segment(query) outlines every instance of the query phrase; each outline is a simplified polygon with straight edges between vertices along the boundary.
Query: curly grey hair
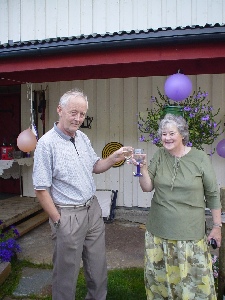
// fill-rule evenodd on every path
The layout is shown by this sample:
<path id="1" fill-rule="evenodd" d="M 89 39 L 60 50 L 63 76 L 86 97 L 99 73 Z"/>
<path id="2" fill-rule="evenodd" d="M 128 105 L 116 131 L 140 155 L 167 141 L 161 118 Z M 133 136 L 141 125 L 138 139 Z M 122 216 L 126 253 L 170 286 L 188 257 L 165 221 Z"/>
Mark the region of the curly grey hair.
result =
<path id="1" fill-rule="evenodd" d="M 82 97 L 87 103 L 87 108 L 88 106 L 88 102 L 87 97 L 83 92 L 83 91 L 77 88 L 73 88 L 75 89 L 72 89 L 63 94 L 64 95 L 60 98 L 59 105 L 62 107 L 64 107 L 68 102 L 71 97 Z"/>
<path id="2" fill-rule="evenodd" d="M 176 126 L 179 132 L 183 138 L 183 144 L 186 145 L 188 144 L 189 140 L 189 134 L 188 125 L 186 121 L 182 116 L 178 116 L 171 114 L 166 114 L 165 116 L 160 122 L 158 130 L 158 136 L 161 140 L 163 130 L 168 124 L 172 124 Z"/>

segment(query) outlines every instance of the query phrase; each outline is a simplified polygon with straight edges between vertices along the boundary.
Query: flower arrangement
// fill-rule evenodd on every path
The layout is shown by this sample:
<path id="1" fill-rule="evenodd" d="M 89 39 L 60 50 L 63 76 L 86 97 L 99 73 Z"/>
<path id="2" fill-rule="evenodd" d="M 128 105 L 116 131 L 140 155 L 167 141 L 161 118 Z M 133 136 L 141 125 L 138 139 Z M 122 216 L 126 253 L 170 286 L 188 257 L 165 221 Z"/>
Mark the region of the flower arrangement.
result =
<path id="1" fill-rule="evenodd" d="M 21 251 L 21 249 L 19 245 L 16 241 L 16 238 L 19 237 L 19 234 L 17 230 L 14 226 L 11 226 L 10 228 L 4 231 L 3 229 L 0 229 L 0 263 L 3 262 L 10 262 L 12 258 L 16 253 Z M 0 225 L 3 223 L 0 219 Z"/>
<path id="2" fill-rule="evenodd" d="M 162 147 L 161 141 L 157 134 L 159 123 L 165 114 L 165 109 L 170 106 L 177 107 L 180 111 L 181 115 L 185 118 L 189 126 L 189 141 L 188 146 L 192 146 L 198 148 L 196 149 L 204 150 L 203 145 L 211 145 L 216 139 L 224 130 L 220 129 L 221 120 L 217 123 L 215 119 L 218 114 L 220 110 L 214 111 L 213 107 L 210 105 L 210 101 L 206 99 L 209 93 L 203 92 L 199 88 L 198 92 L 194 92 L 191 96 L 187 97 L 184 101 L 176 102 L 172 101 L 166 96 L 160 93 L 158 88 L 158 93 L 160 97 L 161 101 L 159 101 L 156 97 L 152 97 L 151 100 L 156 106 L 152 109 L 147 109 L 146 113 L 139 112 L 138 128 L 141 133 L 140 141 L 146 141 L 144 142 L 152 141 L 153 144 L 159 147 Z M 147 117 L 145 116 L 147 111 Z"/>

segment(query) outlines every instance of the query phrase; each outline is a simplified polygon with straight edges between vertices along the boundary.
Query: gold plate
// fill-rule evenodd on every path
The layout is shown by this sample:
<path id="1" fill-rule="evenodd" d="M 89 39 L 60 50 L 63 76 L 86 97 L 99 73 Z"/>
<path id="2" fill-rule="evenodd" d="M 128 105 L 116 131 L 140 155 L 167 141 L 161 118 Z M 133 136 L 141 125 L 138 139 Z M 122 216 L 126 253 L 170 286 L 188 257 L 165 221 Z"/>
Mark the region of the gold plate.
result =
<path id="1" fill-rule="evenodd" d="M 102 152 L 102 158 L 106 158 L 114 152 L 124 146 L 120 143 L 116 142 L 111 142 L 107 144 L 106 144 L 103 149 Z M 125 160 L 124 160 L 122 161 L 121 161 L 113 165 L 113 167 L 118 167 L 124 164 Z"/>

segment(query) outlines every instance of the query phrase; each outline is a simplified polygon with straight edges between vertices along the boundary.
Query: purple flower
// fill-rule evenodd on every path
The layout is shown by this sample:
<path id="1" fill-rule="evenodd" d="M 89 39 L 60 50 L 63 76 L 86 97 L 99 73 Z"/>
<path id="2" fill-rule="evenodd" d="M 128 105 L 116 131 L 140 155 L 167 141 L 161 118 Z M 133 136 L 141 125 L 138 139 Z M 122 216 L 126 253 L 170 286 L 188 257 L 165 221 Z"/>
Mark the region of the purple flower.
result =
<path id="1" fill-rule="evenodd" d="M 20 236 L 19 235 L 19 233 L 17 230 L 14 226 L 9 226 L 11 227 L 7 230 L 3 230 L 3 232 L 0 228 L 0 262 L 10 262 L 12 258 L 16 253 L 21 251 L 21 249 L 19 245 L 16 241 L 16 237 Z M 1 221 L 0 221 L 1 223 L 3 222 Z"/>
<path id="2" fill-rule="evenodd" d="M 194 110 L 195 113 L 197 113 L 199 109 L 197 106 Z"/>
<path id="3" fill-rule="evenodd" d="M 145 137 L 142 135 L 141 136 L 139 139 L 140 142 L 146 141 Z"/>
<path id="4" fill-rule="evenodd" d="M 4 242 L 0 242 L 0 262 L 10 262 L 13 256 L 14 256 L 16 252 L 20 252 L 21 250 L 20 246 L 17 243 L 13 238 L 10 238 Z"/>
<path id="5" fill-rule="evenodd" d="M 197 99 L 199 99 L 202 95 L 199 91 L 195 97 Z"/>
<path id="6" fill-rule="evenodd" d="M 202 117 L 201 120 L 204 121 L 208 121 L 210 119 L 209 115 L 205 115 L 207 116 Z"/>
<path id="7" fill-rule="evenodd" d="M 10 262 L 10 261 L 12 257 L 12 253 L 6 249 L 1 249 L 1 244 L 0 246 L 0 261 L 5 262 Z"/>
<path id="8" fill-rule="evenodd" d="M 19 233 L 17 229 L 15 228 L 13 228 L 13 232 L 18 238 L 20 234 Z"/>
<path id="9" fill-rule="evenodd" d="M 191 111 L 191 107 L 187 106 L 185 108 L 184 106 L 184 111 Z"/>
<path id="10" fill-rule="evenodd" d="M 160 138 L 156 137 L 155 137 L 152 142 L 154 143 L 152 144 L 156 144 L 160 142 Z"/>
<path id="11" fill-rule="evenodd" d="M 8 249 L 14 249 L 16 243 L 14 239 L 13 238 L 9 238 L 7 241 L 7 245 Z"/>

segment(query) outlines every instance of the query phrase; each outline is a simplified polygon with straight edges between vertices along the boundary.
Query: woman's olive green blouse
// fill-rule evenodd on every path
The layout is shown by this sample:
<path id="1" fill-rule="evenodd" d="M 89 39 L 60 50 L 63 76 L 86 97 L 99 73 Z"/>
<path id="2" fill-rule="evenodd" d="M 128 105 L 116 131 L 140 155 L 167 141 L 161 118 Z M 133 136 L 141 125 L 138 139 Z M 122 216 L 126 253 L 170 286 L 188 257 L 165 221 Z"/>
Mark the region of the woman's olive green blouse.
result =
<path id="1" fill-rule="evenodd" d="M 169 152 L 161 147 L 154 155 L 148 168 L 150 177 L 154 186 L 154 194 L 152 199 L 151 206 L 147 223 L 147 230 L 156 236 L 167 239 L 174 240 L 198 240 L 203 238 L 205 233 L 205 207 L 212 209 L 219 209 L 221 207 L 217 182 L 214 170 L 207 154 L 203 151 L 192 148 L 187 154 L 180 158 L 177 158 L 169 154 Z"/>

